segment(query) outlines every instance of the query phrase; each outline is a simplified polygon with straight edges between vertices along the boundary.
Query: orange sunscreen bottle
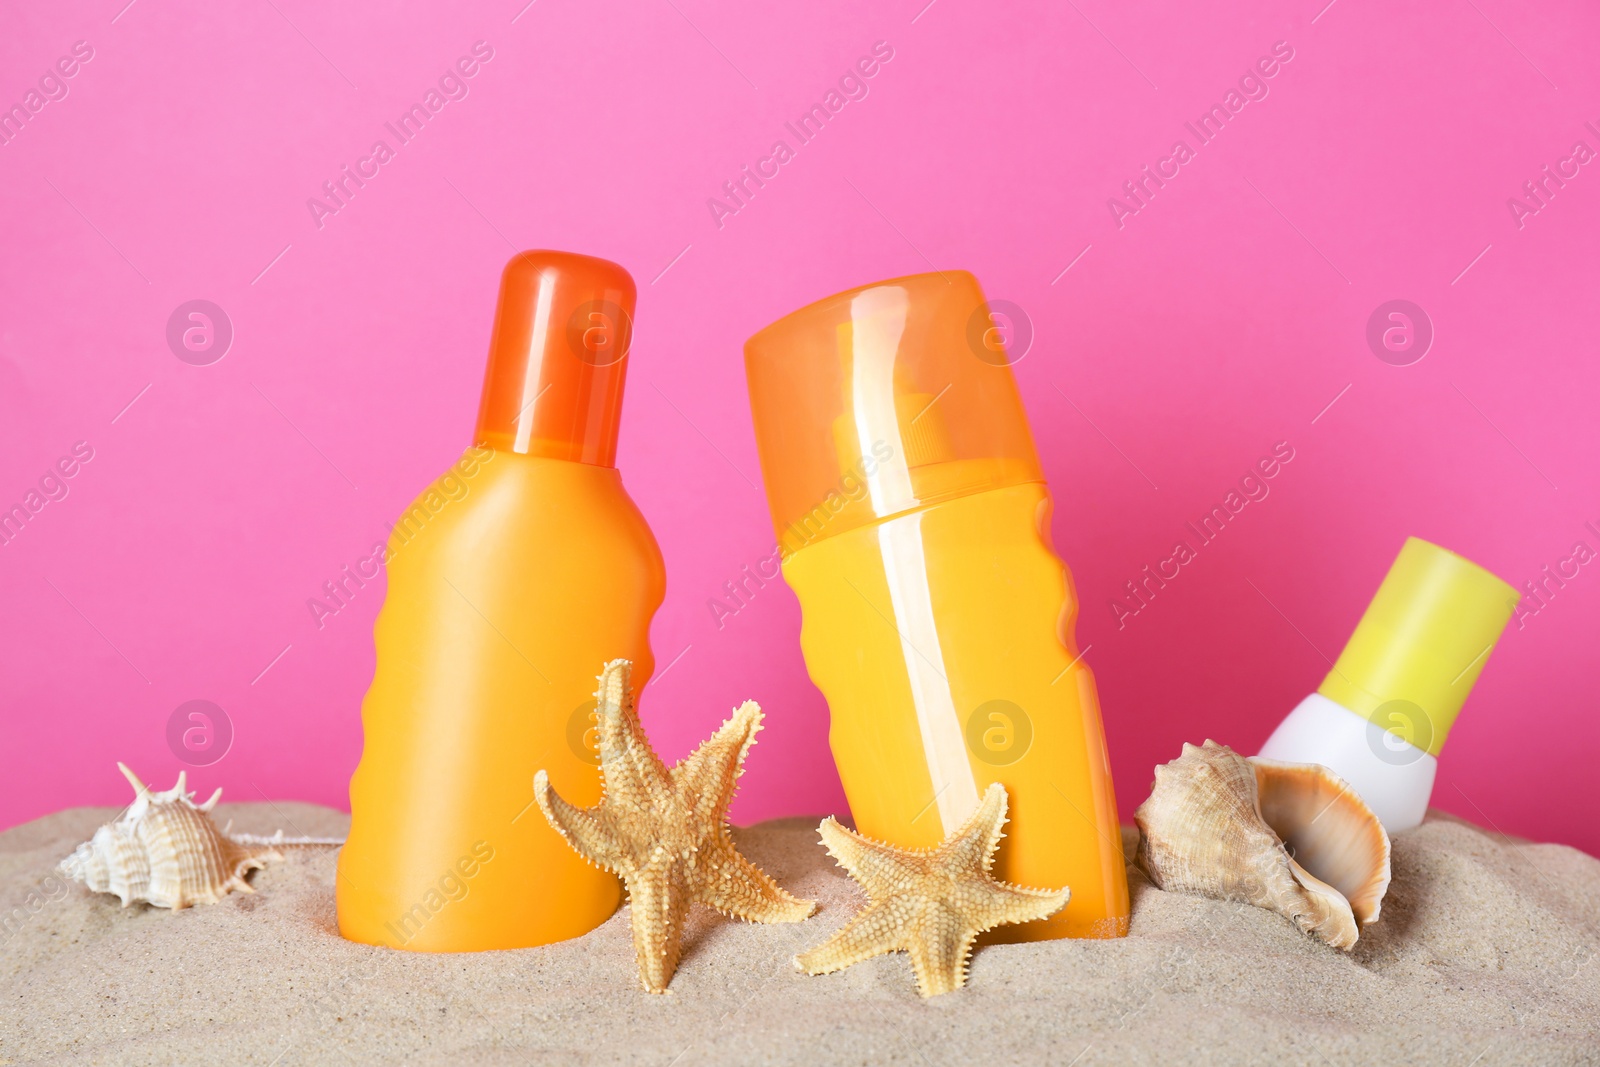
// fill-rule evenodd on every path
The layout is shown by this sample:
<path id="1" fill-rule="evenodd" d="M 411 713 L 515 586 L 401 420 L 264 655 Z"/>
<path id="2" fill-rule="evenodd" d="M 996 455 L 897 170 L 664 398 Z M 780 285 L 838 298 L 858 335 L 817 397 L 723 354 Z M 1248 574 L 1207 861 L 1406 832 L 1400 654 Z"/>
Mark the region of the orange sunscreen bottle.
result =
<path id="1" fill-rule="evenodd" d="M 595 675 L 611 658 L 633 659 L 635 684 L 643 687 L 653 667 L 646 631 L 666 588 L 660 550 L 613 467 L 635 296 L 634 280 L 617 264 L 580 255 L 535 250 L 516 255 L 504 269 L 476 435 L 477 445 L 421 495 L 392 529 L 387 549 L 388 595 L 375 626 L 376 672 L 362 709 L 366 746 L 351 782 L 352 829 L 339 858 L 336 892 L 339 931 L 351 940 L 421 951 L 470 951 L 539 945 L 581 935 L 609 918 L 621 900 L 620 882 L 586 863 L 549 827 L 534 802 L 532 776 L 546 768 L 556 791 L 582 807 L 599 802 L 602 785 L 593 726 Z"/>
<path id="2" fill-rule="evenodd" d="M 1074 640 L 1078 603 L 1069 574 L 1050 544 L 1051 503 L 1003 345 L 976 279 L 963 271 L 898 278 L 838 294 L 799 310 L 756 334 L 746 345 L 746 366 L 759 452 L 786 580 L 799 597 L 803 615 L 801 642 L 809 673 L 830 704 L 830 744 L 858 831 L 903 847 L 933 847 L 962 824 L 992 781 L 1009 790 L 1011 819 L 996 865 L 996 876 L 1033 887 L 1071 887 L 1070 904 L 1055 917 L 1017 928 L 1024 939 L 1123 936 L 1128 930 L 1129 900 L 1117 815 L 1095 685 Z"/>

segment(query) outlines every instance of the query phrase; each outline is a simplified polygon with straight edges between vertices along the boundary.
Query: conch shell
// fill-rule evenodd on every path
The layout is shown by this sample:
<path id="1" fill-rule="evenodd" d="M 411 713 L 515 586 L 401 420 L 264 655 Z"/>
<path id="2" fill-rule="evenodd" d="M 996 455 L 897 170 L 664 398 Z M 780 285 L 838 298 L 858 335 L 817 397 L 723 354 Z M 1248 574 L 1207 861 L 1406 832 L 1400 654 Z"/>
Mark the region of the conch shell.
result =
<path id="1" fill-rule="evenodd" d="M 1360 928 L 1376 921 L 1391 876 L 1389 839 L 1378 819 L 1347 783 L 1323 766 L 1243 758 L 1231 749 L 1208 740 L 1200 747 L 1185 743 L 1182 757 L 1156 769 L 1153 793 L 1134 814 L 1141 833 L 1137 862 L 1159 888 L 1248 903 L 1277 912 L 1334 948 L 1348 950 L 1357 942 Z"/>
<path id="2" fill-rule="evenodd" d="M 233 839 L 217 828 L 209 814 L 221 795 L 220 787 L 205 804 L 194 805 L 181 771 L 173 789 L 154 793 L 121 763 L 117 765 L 136 791 L 135 801 L 117 821 L 100 826 L 91 840 L 81 845 L 59 865 L 58 871 L 95 891 L 118 895 L 124 907 L 137 900 L 162 908 L 180 909 L 199 903 L 215 903 L 231 891 L 254 892 L 243 875 L 283 858 L 268 840 L 260 843 Z"/>

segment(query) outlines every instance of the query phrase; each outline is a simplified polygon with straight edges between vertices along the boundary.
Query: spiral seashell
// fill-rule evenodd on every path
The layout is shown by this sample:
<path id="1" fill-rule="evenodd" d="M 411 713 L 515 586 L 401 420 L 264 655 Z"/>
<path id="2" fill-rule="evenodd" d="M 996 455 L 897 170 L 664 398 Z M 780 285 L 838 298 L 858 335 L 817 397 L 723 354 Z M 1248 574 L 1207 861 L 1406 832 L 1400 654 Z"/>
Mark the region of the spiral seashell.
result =
<path id="1" fill-rule="evenodd" d="M 1356 943 L 1361 927 L 1377 920 L 1390 877 L 1390 844 L 1381 823 L 1349 785 L 1324 766 L 1242 758 L 1231 749 L 1209 740 L 1202 746 L 1184 745 L 1182 757 L 1156 769 L 1153 793 L 1134 814 L 1141 833 L 1137 862 L 1159 888 L 1242 902 L 1275 911 L 1333 947 L 1348 950 Z"/>
<path id="2" fill-rule="evenodd" d="M 231 838 L 216 827 L 209 814 L 221 796 L 220 788 L 203 804 L 194 804 L 181 771 L 173 789 L 154 793 L 123 764 L 117 765 L 136 791 L 135 801 L 118 820 L 102 826 L 58 866 L 61 873 L 94 891 L 117 895 L 125 906 L 138 900 L 163 908 L 180 909 L 196 904 L 217 902 L 230 891 L 253 892 L 244 875 L 282 857 L 270 839 L 262 843 Z"/>

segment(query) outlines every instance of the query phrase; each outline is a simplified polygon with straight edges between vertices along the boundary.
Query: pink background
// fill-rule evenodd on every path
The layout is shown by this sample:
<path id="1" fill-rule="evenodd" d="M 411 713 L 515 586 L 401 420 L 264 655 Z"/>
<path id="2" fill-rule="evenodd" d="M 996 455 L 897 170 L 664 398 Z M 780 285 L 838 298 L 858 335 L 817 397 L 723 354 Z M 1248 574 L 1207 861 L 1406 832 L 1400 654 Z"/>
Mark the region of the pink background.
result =
<path id="1" fill-rule="evenodd" d="M 1520 228 L 1506 201 L 1600 126 L 1599 14 L 1584 4 L 1309 2 L 992 4 L 955 0 L 757 6 L 699 0 L 361 5 L 94 1 L 11 6 L 0 42 L 0 103 L 17 102 L 78 39 L 95 54 L 0 152 L 0 505 L 11 506 L 80 439 L 95 456 L 0 554 L 0 825 L 128 796 L 114 759 L 165 785 L 180 767 L 164 739 L 168 716 L 188 699 L 216 701 L 235 723 L 233 750 L 190 779 L 239 800 L 293 798 L 345 805 L 382 588 L 371 585 L 319 631 L 306 602 L 381 536 L 385 524 L 469 441 L 499 270 L 515 246 L 583 250 L 627 265 L 641 288 L 619 466 L 664 549 L 671 578 L 652 641 L 666 672 L 647 692 L 643 715 L 661 750 L 677 758 L 746 696 L 770 712 L 734 815 L 740 820 L 844 808 L 826 748 L 826 708 L 803 671 L 794 596 L 775 583 L 718 629 L 707 601 L 772 545 L 744 389 L 741 342 L 779 315 L 838 289 L 897 274 L 962 266 L 1030 317 L 1036 337 L 1016 369 L 1056 497 L 1055 535 L 1085 602 L 1078 634 L 1099 679 L 1124 819 L 1145 795 L 1154 765 L 1208 735 L 1250 752 L 1327 670 L 1405 535 L 1440 541 L 1519 585 L 1600 538 L 1594 323 L 1600 167 L 1588 165 Z M 1588 565 L 1501 642 L 1445 752 L 1436 804 L 1481 824 L 1600 852 L 1596 670 L 1600 566 Z M 1214 544 L 1120 629 L 1109 602 L 1280 440 L 1296 457 Z M 479 39 L 494 57 L 340 212 L 316 225 L 305 202 L 370 146 Z M 743 210 L 717 224 L 706 200 L 758 158 L 878 40 L 895 55 Z M 1157 159 L 1278 40 L 1294 57 L 1140 212 L 1117 225 L 1106 201 Z M 1380 362 L 1364 340 L 1368 315 L 1395 297 L 1421 304 L 1437 330 L 1431 351 L 1409 367 Z M 169 314 L 195 297 L 217 302 L 234 323 L 232 350 L 210 367 L 180 363 L 164 341 Z"/>

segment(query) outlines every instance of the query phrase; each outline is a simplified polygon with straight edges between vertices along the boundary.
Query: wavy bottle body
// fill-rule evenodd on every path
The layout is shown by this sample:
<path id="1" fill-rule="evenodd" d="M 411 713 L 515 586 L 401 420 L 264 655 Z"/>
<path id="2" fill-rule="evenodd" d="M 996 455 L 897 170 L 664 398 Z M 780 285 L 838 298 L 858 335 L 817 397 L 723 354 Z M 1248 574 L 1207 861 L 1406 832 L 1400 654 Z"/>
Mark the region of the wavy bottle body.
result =
<path id="1" fill-rule="evenodd" d="M 752 400 L 785 577 L 802 603 L 802 649 L 812 678 L 829 702 L 831 748 L 859 831 L 899 846 L 932 847 L 969 817 L 990 782 L 1007 786 L 1012 817 L 995 866 L 998 876 L 1022 884 L 1073 889 L 1067 908 L 1053 918 L 1016 928 L 1013 938 L 1112 937 L 1126 934 L 1129 898 L 1096 685 L 1075 644 L 1076 594 L 1049 537 L 1051 503 L 1003 351 L 986 329 L 969 329 L 974 313 L 988 310 L 971 275 L 948 272 L 880 283 L 814 304 L 756 335 L 746 348 Z"/>
<path id="2" fill-rule="evenodd" d="M 340 932 L 353 940 L 423 951 L 463 951 L 536 945 L 580 935 L 610 917 L 622 898 L 617 879 L 586 864 L 549 828 L 533 803 L 532 776 L 547 768 L 557 789 L 582 805 L 598 802 L 602 788 L 592 736 L 594 677 L 608 659 L 633 658 L 637 685 L 645 684 L 652 668 L 647 629 L 664 593 L 664 572 L 657 544 L 612 465 L 633 289 L 624 271 L 603 261 L 552 253 L 523 253 L 506 268 L 475 448 L 408 508 L 392 531 L 388 554 L 389 590 L 375 629 L 378 667 L 363 706 L 364 752 L 351 784 L 352 829 L 340 858 L 337 897 Z M 589 305 L 600 306 L 603 320 L 596 328 Z"/>

